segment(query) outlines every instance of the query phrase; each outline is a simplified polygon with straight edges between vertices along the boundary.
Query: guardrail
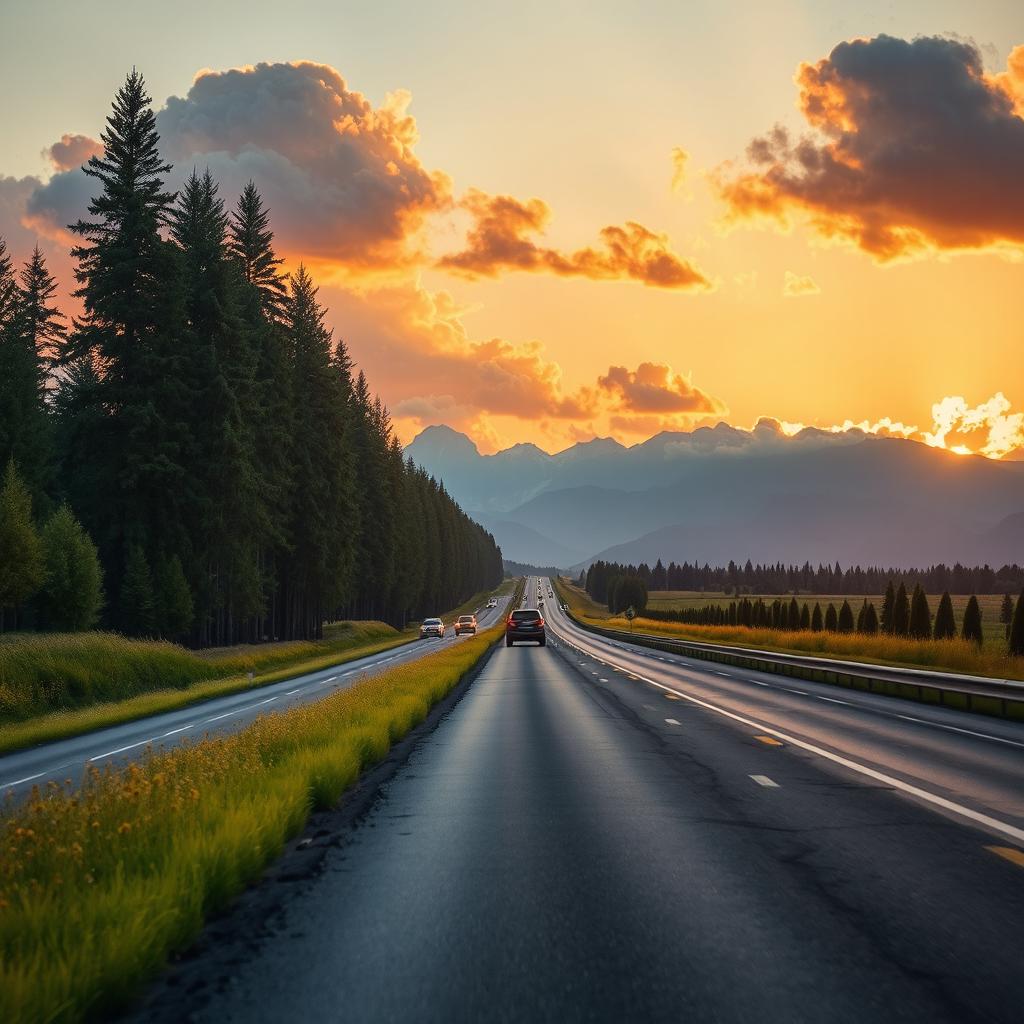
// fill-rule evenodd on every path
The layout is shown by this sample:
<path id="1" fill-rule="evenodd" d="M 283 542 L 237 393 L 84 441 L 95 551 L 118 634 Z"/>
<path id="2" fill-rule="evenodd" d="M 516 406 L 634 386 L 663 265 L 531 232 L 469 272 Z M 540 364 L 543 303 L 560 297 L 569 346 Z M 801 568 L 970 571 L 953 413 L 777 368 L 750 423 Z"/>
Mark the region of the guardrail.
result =
<path id="1" fill-rule="evenodd" d="M 917 669 L 874 665 L 747 649 L 600 627 L 580 620 L 567 605 L 566 613 L 575 625 L 589 632 L 627 642 L 699 659 L 824 683 L 867 692 L 1024 722 L 1024 683 L 937 673 Z"/>

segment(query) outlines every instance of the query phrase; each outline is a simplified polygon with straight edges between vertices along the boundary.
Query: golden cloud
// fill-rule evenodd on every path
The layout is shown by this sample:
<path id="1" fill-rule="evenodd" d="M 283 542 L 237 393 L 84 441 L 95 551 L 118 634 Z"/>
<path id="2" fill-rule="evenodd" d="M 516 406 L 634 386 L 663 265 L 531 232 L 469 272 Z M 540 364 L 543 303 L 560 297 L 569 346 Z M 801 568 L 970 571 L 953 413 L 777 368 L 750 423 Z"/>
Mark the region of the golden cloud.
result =
<path id="1" fill-rule="evenodd" d="M 494 277 L 504 271 L 514 270 L 583 277 L 595 280 L 636 280 L 650 286 L 672 289 L 704 290 L 712 285 L 697 268 L 673 252 L 666 237 L 630 220 L 623 226 L 607 226 L 600 231 L 601 245 L 566 253 L 540 245 L 531 236 L 542 233 L 551 217 L 550 208 L 542 200 L 535 198 L 523 201 L 507 195 L 492 195 L 473 189 L 458 204 L 472 215 L 473 225 L 467 235 L 467 246 L 463 251 L 441 257 L 437 266 L 470 277 Z"/>
<path id="2" fill-rule="evenodd" d="M 787 269 L 784 276 L 783 293 L 784 297 L 796 297 L 819 294 L 821 289 L 813 278 L 807 275 L 799 275 Z"/>

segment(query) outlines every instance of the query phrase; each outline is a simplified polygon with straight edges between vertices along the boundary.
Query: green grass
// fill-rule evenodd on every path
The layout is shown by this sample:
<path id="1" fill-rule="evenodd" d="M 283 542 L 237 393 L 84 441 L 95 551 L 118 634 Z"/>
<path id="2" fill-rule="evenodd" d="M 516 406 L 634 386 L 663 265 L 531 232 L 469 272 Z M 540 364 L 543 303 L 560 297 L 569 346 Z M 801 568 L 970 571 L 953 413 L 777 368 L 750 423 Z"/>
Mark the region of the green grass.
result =
<path id="1" fill-rule="evenodd" d="M 123 769 L 91 770 L 79 791 L 53 786 L 24 804 L 7 806 L 0 845 L 0 1019 L 9 1024 L 39 1021 L 72 1021 L 108 1015 L 122 1006 L 171 954 L 191 944 L 208 916 L 224 908 L 302 828 L 312 809 L 331 807 L 366 767 L 375 763 L 463 678 L 502 634 L 500 625 L 464 642 L 366 680 L 312 704 L 269 715 L 237 733 L 150 756 Z"/>
<path id="2" fill-rule="evenodd" d="M 896 665 L 990 677 L 997 679 L 1024 679 L 1024 658 L 1013 658 L 1005 653 L 1005 643 L 988 645 L 980 650 L 974 645 L 961 640 L 933 641 L 890 636 L 801 631 L 780 631 L 739 626 L 699 626 L 649 619 L 641 616 L 633 621 L 635 631 L 675 638 L 788 653 L 810 654 L 816 657 L 860 661 L 871 664 Z M 559 594 L 581 621 L 607 628 L 629 630 L 630 624 L 624 617 L 611 615 L 606 608 L 596 603 L 579 587 L 559 579 Z M 705 594 L 702 603 L 709 603 Z"/>

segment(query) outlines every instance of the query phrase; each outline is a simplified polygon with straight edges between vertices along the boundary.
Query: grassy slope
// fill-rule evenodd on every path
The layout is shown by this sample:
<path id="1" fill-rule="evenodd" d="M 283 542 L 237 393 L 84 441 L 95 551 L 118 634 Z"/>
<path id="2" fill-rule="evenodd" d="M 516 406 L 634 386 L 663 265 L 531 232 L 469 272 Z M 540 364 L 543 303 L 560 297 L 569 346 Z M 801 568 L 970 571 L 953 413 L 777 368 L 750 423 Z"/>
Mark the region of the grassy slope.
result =
<path id="1" fill-rule="evenodd" d="M 311 809 L 332 806 L 363 769 L 376 761 L 458 683 L 503 633 L 500 625 L 464 642 L 369 679 L 312 704 L 265 716 L 240 732 L 155 755 L 120 770 L 95 771 L 76 794 L 54 787 L 25 804 L 7 809 L 0 866 L 0 1019 L 11 1024 L 43 1020 L 73 1021 L 112 1013 L 175 951 L 186 947 L 196 936 L 205 917 L 227 905 L 280 852 L 285 841 L 301 830 Z"/>
<path id="2" fill-rule="evenodd" d="M 873 664 L 895 664 L 927 669 L 963 673 L 1003 679 L 1024 679 L 1024 659 L 1012 658 L 994 648 L 987 647 L 979 651 L 971 644 L 958 640 L 945 641 L 915 640 L 897 637 L 801 631 L 780 631 L 724 626 L 694 626 L 641 618 L 634 619 L 633 628 L 637 631 L 684 639 L 790 653 L 806 653 L 817 657 L 861 661 Z M 578 587 L 562 579 L 558 581 L 560 593 L 578 619 L 604 627 L 628 630 L 629 622 L 623 617 L 613 617 Z"/>

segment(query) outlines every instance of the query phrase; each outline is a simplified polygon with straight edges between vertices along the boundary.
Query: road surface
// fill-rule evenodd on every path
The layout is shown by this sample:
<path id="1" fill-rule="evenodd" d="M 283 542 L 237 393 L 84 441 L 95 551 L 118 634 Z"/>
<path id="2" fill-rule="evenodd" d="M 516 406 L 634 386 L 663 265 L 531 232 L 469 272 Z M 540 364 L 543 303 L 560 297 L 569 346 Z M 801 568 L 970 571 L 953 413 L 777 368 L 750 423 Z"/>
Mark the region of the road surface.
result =
<path id="1" fill-rule="evenodd" d="M 450 626 L 443 640 L 418 641 L 293 678 L 77 736 L 0 756 L 0 796 L 24 797 L 33 787 L 70 778 L 77 783 L 84 767 L 90 764 L 123 763 L 143 756 L 148 747 L 169 746 L 209 735 L 238 731 L 261 714 L 293 705 L 311 702 L 367 676 L 414 660 L 438 649 L 438 645 L 459 642 L 469 635 L 456 638 Z M 497 609 L 481 609 L 477 617 L 481 629 L 494 625 L 503 615 L 509 597 L 499 597 Z"/>
<path id="2" fill-rule="evenodd" d="M 419 745 L 345 843 L 327 851 L 322 872 L 293 893 L 266 936 L 239 935 L 192 962 L 146 1006 L 141 1021 L 324 1021 L 990 1021 L 1020 1022 L 1024 999 L 1024 727 L 749 673 L 621 647 L 580 632 L 548 600 L 549 646 L 499 647 L 461 701 Z"/>

